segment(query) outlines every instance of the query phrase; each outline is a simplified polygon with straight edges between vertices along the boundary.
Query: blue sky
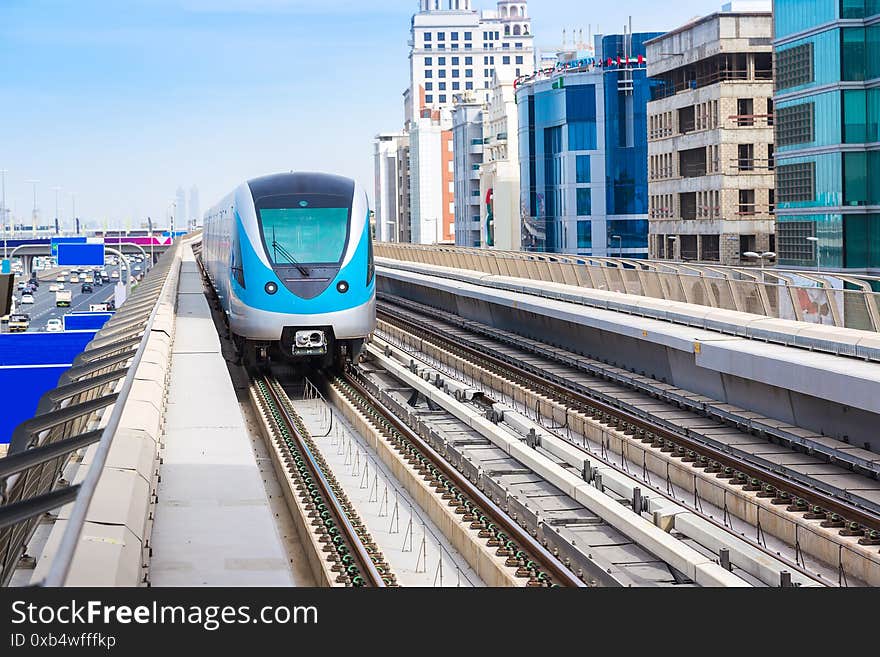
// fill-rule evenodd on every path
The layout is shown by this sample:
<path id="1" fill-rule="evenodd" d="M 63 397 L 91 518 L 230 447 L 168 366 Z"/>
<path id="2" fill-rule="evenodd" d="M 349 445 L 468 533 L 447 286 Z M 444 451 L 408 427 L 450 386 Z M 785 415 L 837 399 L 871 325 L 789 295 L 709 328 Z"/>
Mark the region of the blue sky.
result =
<path id="1" fill-rule="evenodd" d="M 414 0 L 0 0 L 0 169 L 7 169 L 7 203 L 19 215 L 30 218 L 33 188 L 24 181 L 38 179 L 38 203 L 44 217 L 54 217 L 55 186 L 61 186 L 61 218 L 71 218 L 71 193 L 76 193 L 77 215 L 122 226 L 135 217 L 164 217 L 179 186 L 199 185 L 203 211 L 239 182 L 258 175 L 293 169 L 327 170 L 354 177 L 372 191 L 372 138 L 377 132 L 398 129 L 402 123 L 401 93 L 408 83 L 407 41 Z M 559 44 L 563 28 L 598 28 L 603 33 L 619 32 L 631 13 L 635 31 L 661 31 L 720 8 L 721 0 L 664 3 L 646 0 L 614 3 L 579 0 L 531 0 L 530 7 L 538 48 Z M 491 0 L 474 0 L 475 8 L 495 6 Z"/>

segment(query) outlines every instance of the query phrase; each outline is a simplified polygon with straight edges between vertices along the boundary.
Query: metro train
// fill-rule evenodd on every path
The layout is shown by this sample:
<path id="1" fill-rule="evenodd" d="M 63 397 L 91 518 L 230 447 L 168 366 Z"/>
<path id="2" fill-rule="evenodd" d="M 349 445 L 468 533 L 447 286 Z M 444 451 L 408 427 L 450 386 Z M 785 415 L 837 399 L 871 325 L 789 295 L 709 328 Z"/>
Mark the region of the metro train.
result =
<path id="1" fill-rule="evenodd" d="M 365 191 L 352 180 L 331 174 L 298 172 L 272 175 L 249 180 L 236 188 L 205 214 L 202 254 L 203 264 L 223 310 L 239 356 L 247 363 L 258 363 L 277 356 L 299 362 L 309 361 L 325 369 L 356 358 L 376 324 L 376 288 L 369 204 Z"/>

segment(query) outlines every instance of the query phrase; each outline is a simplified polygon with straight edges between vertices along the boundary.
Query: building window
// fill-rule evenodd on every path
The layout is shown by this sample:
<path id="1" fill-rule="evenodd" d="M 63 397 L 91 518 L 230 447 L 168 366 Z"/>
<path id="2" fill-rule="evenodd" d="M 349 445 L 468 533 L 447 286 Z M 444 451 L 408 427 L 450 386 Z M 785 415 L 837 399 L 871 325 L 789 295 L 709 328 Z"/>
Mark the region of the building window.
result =
<path id="1" fill-rule="evenodd" d="M 524 59 L 523 56 L 516 56 L 515 58 L 515 62 L 517 65 L 521 65 L 524 63 Z"/>
<path id="2" fill-rule="evenodd" d="M 576 155 L 576 183 L 591 183 L 590 156 L 586 155 Z"/>
<path id="3" fill-rule="evenodd" d="M 465 65 L 469 66 L 473 64 L 473 57 L 469 56 L 468 56 L 466 57 L 465 58 Z"/>
<path id="4" fill-rule="evenodd" d="M 741 215 L 756 215 L 755 196 L 755 190 L 739 190 L 739 202 L 738 206 L 739 208 L 738 213 Z"/>
<path id="5" fill-rule="evenodd" d="M 453 69 L 452 72 L 452 77 L 455 78 L 459 78 L 460 76 L 460 71 L 457 69 Z"/>
<path id="6" fill-rule="evenodd" d="M 445 41 L 445 32 L 438 32 L 437 37 L 437 41 Z"/>
<path id="7" fill-rule="evenodd" d="M 459 33 L 457 32 L 451 32 L 450 36 L 450 40 L 453 41 L 458 41 L 459 39 Z"/>
<path id="8" fill-rule="evenodd" d="M 456 81 L 452 83 L 452 90 L 455 91 L 460 90 L 460 83 Z"/>
<path id="9" fill-rule="evenodd" d="M 596 124 L 588 121 L 575 121 L 568 124 L 568 130 L 569 141 L 568 148 L 573 151 L 582 150 L 595 150 L 597 146 L 596 143 Z"/>
<path id="10" fill-rule="evenodd" d="M 424 50 L 431 50 L 432 48 L 433 47 L 429 44 L 425 44 L 424 48 L 426 49 Z"/>
<path id="11" fill-rule="evenodd" d="M 459 65 L 460 61 L 460 57 L 456 56 L 451 58 L 452 59 L 451 63 L 455 66 Z"/>
<path id="12" fill-rule="evenodd" d="M 584 249 L 592 248 L 591 221 L 577 221 L 577 248 Z"/>
<path id="13" fill-rule="evenodd" d="M 425 100 L 426 104 L 432 104 L 433 102 L 433 95 L 429 94 L 425 96 Z"/>
<path id="14" fill-rule="evenodd" d="M 738 171 L 754 171 L 754 144 L 740 144 L 738 147 Z"/>
<path id="15" fill-rule="evenodd" d="M 433 65 L 433 58 L 431 57 L 426 57 L 425 60 L 425 66 L 429 66 L 429 67 Z"/>
<path id="16" fill-rule="evenodd" d="M 446 57 L 441 57 L 438 57 L 438 65 L 441 66 L 445 66 L 446 64 Z"/>
<path id="17" fill-rule="evenodd" d="M 815 221 L 785 221 L 777 223 L 776 229 L 780 260 L 791 261 L 799 261 L 803 263 L 816 262 L 816 243 L 805 238 L 814 237 L 816 225 Z"/>
<path id="18" fill-rule="evenodd" d="M 775 148 L 774 144 L 768 144 L 768 153 L 767 168 L 771 171 L 775 169 Z"/>
<path id="19" fill-rule="evenodd" d="M 509 65 L 511 63 L 511 59 L 510 56 L 504 56 L 502 59 L 502 63 L 505 65 Z"/>
<path id="20" fill-rule="evenodd" d="M 685 261 L 694 261 L 698 259 L 697 246 L 697 235 L 679 235 L 680 258 Z"/>
<path id="21" fill-rule="evenodd" d="M 814 81 L 814 47 L 812 41 L 794 47 L 776 51 L 776 90 L 781 90 L 808 84 Z"/>
<path id="22" fill-rule="evenodd" d="M 473 82 L 466 82 L 466 90 L 472 90 L 474 89 Z"/>
<path id="23" fill-rule="evenodd" d="M 510 44 L 508 43 L 503 43 L 502 45 L 502 49 L 510 49 Z"/>
<path id="24" fill-rule="evenodd" d="M 432 33 L 428 32 L 424 33 L 424 41 L 432 41 Z"/>
<path id="25" fill-rule="evenodd" d="M 446 84 L 445 82 L 442 82 L 438 83 L 438 90 L 443 91 L 447 90 L 446 89 Z"/>
<path id="26" fill-rule="evenodd" d="M 472 32 L 465 32 L 464 35 L 464 40 L 467 41 L 471 41 L 472 39 Z"/>
<path id="27" fill-rule="evenodd" d="M 433 71 L 431 70 L 426 70 L 425 73 L 425 77 L 426 79 L 430 79 L 433 78 Z"/>
<path id="28" fill-rule="evenodd" d="M 707 261 L 718 262 L 720 259 L 719 242 L 719 235 L 700 235 L 701 260 Z"/>
<path id="29" fill-rule="evenodd" d="M 444 70 L 439 70 L 438 73 L 438 77 L 441 78 L 446 78 L 446 71 Z"/>
<path id="30" fill-rule="evenodd" d="M 866 28 L 845 28 L 841 30 L 841 60 L 842 65 L 841 80 L 846 81 L 861 81 L 866 79 L 866 65 L 867 61 L 866 40 Z"/>
<path id="31" fill-rule="evenodd" d="M 447 102 L 447 96 L 444 94 L 440 94 L 439 97 L 439 103 L 444 104 Z"/>
<path id="32" fill-rule="evenodd" d="M 472 49 L 472 44 L 470 43 L 465 43 L 464 49 L 468 50 Z"/>
<path id="33" fill-rule="evenodd" d="M 807 202 L 813 201 L 815 197 L 815 162 L 805 162 L 795 164 L 781 165 L 776 168 L 777 182 L 777 202 L 782 203 Z"/>
<path id="34" fill-rule="evenodd" d="M 425 90 L 428 91 L 432 91 L 433 89 L 433 83 L 431 82 L 426 82 L 425 85 Z"/>
<path id="35" fill-rule="evenodd" d="M 519 49 L 519 50 L 523 49 L 523 43 L 519 42 L 515 43 L 515 49 Z"/>
<path id="36" fill-rule="evenodd" d="M 472 78 L 473 76 L 473 70 L 471 69 L 466 69 L 465 72 L 465 77 L 468 78 Z"/>
<path id="37" fill-rule="evenodd" d="M 813 142 L 815 138 L 815 106 L 814 102 L 810 102 L 776 109 L 776 143 L 781 147 Z"/>
<path id="38" fill-rule="evenodd" d="M 587 188 L 576 188 L 576 204 L 577 216 L 591 216 L 591 189 Z"/>

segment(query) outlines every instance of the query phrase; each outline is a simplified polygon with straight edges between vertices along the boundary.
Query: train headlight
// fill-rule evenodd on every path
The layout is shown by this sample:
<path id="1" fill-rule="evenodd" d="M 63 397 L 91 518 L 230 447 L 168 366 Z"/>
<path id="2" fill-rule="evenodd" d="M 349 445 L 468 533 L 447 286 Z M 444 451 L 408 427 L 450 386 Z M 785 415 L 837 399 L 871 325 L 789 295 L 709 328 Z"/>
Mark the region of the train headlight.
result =
<path id="1" fill-rule="evenodd" d="M 278 286 L 275 282 L 269 281 L 271 282 L 266 283 L 265 288 L 266 293 L 270 295 L 274 295 L 278 290 Z"/>
<path id="2" fill-rule="evenodd" d="M 345 281 L 340 281 L 337 285 L 336 287 L 338 291 L 339 292 L 343 294 L 347 292 L 349 289 L 349 284 Z"/>

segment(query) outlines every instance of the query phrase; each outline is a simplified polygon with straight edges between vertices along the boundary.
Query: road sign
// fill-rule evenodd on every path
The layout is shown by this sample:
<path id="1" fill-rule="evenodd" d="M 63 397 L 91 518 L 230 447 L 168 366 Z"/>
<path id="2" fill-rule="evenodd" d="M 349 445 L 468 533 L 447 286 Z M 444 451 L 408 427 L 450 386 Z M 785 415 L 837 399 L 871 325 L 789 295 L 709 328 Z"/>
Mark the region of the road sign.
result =
<path id="1" fill-rule="evenodd" d="M 69 238 L 60 237 L 51 239 L 51 254 L 53 257 L 58 255 L 58 244 L 83 244 L 87 242 L 87 237 L 67 237 Z"/>
<path id="2" fill-rule="evenodd" d="M 74 244 L 60 244 L 57 249 L 59 266 L 102 266 L 105 261 L 104 244 L 88 244 L 84 243 Z"/>

